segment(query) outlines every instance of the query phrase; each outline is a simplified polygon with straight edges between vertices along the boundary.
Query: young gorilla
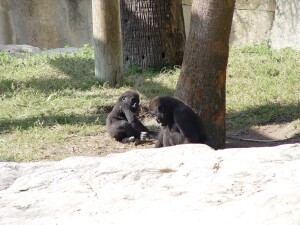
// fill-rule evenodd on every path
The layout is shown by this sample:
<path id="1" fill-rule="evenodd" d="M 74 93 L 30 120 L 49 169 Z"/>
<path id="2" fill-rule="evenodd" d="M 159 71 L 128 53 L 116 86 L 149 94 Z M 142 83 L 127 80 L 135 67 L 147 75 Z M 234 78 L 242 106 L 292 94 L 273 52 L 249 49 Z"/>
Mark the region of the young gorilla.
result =
<path id="1" fill-rule="evenodd" d="M 140 101 L 138 93 L 130 90 L 128 90 L 119 97 L 118 101 L 111 112 L 109 114 L 106 119 L 106 126 L 107 130 L 111 137 L 118 141 L 123 142 L 138 142 L 139 140 L 143 141 L 147 138 L 151 138 L 156 139 L 158 135 L 157 132 L 151 131 L 147 128 L 139 121 L 137 117 L 139 113 L 139 105 Z"/>
<path id="2" fill-rule="evenodd" d="M 201 120 L 200 118 L 191 108 L 181 101 L 173 97 L 167 96 L 162 97 L 156 97 L 152 99 L 149 105 L 149 109 L 155 116 L 158 123 L 162 126 L 159 134 L 158 139 L 155 145 L 156 148 L 170 146 L 187 143 L 201 143 L 208 144 L 208 139 Z"/>

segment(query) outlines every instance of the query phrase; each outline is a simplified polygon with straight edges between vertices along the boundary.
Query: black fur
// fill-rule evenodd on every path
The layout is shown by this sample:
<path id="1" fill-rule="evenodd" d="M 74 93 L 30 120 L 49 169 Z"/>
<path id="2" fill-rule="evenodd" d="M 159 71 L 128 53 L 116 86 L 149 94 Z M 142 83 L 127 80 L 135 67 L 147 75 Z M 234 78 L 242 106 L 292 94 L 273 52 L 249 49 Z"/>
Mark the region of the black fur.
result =
<path id="1" fill-rule="evenodd" d="M 140 122 L 137 117 L 139 113 L 139 102 L 140 104 L 139 93 L 129 90 L 122 94 L 115 105 L 113 109 L 109 114 L 106 119 L 106 126 L 107 130 L 111 137 L 118 141 L 123 142 L 126 138 L 133 137 L 130 141 L 140 140 L 144 140 L 146 137 L 151 138 L 157 138 L 157 133 L 152 131 L 151 131 Z"/>
<path id="2" fill-rule="evenodd" d="M 180 144 L 191 143 L 202 143 L 207 144 L 208 140 L 201 118 L 188 106 L 183 102 L 173 97 L 167 96 L 162 97 L 156 97 L 152 99 L 149 105 L 149 109 L 155 116 L 156 120 L 161 126 L 161 130 L 158 137 L 155 147 L 163 147 L 176 145 Z"/>

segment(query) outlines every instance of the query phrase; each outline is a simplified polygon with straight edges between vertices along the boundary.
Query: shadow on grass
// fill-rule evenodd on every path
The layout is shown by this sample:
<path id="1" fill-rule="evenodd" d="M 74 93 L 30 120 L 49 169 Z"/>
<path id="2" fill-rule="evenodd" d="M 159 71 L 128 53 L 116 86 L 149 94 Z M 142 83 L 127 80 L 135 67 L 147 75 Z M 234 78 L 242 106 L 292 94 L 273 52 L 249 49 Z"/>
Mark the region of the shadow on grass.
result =
<path id="1" fill-rule="evenodd" d="M 49 58 L 49 61 L 50 65 L 58 69 L 67 75 L 74 79 L 79 78 L 93 76 L 94 78 L 94 66 L 95 68 L 94 59 L 90 58 L 78 56 L 71 57 L 67 55 L 62 54 L 60 55 L 56 55 L 55 57 Z"/>
<path id="2" fill-rule="evenodd" d="M 87 58 L 79 56 L 71 57 L 67 55 L 58 55 L 47 59 L 51 66 L 59 70 L 63 73 L 63 76 L 55 75 L 35 77 L 24 81 L 20 80 L 7 79 L 0 81 L 0 94 L 5 94 L 5 97 L 12 97 L 16 91 L 21 91 L 30 88 L 42 93 L 51 94 L 57 91 L 68 89 L 85 91 L 100 85 L 94 74 L 94 62 L 93 58 Z M 0 118 L 0 133 L 5 133 L 17 129 L 25 130 L 35 126 L 48 127 L 58 124 L 69 124 L 73 125 L 94 124 L 105 125 L 105 119 L 109 111 L 107 111 L 104 106 L 102 110 L 100 106 L 95 114 L 91 113 L 86 115 L 82 114 L 60 114 L 32 116 L 22 119 L 13 118 L 4 119 Z M 148 69 L 147 75 L 144 75 L 144 71 L 127 71 L 124 79 L 129 88 L 135 89 L 141 93 L 145 94 L 146 98 L 150 98 L 157 93 L 165 91 L 171 94 L 173 90 L 169 89 L 158 83 L 151 83 L 148 78 L 158 76 L 160 71 Z M 95 94 L 94 98 L 102 98 L 101 94 Z"/>
<path id="3" fill-rule="evenodd" d="M 90 58 L 89 59 L 77 57 L 72 58 L 62 55 L 49 60 L 50 64 L 61 71 L 65 74 L 69 76 L 70 79 L 65 80 L 58 84 L 56 88 L 61 89 L 67 87 L 71 87 L 77 89 L 81 89 L 85 90 L 90 88 L 96 84 L 101 85 L 95 76 L 94 71 L 94 59 Z M 135 66 L 132 66 L 124 71 L 123 84 L 143 94 L 148 98 L 151 98 L 159 94 L 173 94 L 174 90 L 167 87 L 159 83 L 153 82 L 152 79 L 160 75 L 160 68 L 149 68 L 142 70 Z"/>
<path id="4" fill-rule="evenodd" d="M 300 118 L 300 103 L 292 105 L 269 104 L 250 108 L 246 110 L 238 112 L 228 112 L 226 121 L 227 123 L 227 130 L 229 143 L 226 147 L 243 147 L 266 146 L 277 145 L 281 143 L 291 143 L 300 142 L 299 132 L 296 132 L 286 140 L 279 142 L 261 133 L 256 132 L 250 128 L 254 126 L 259 126 L 278 125 L 292 122 Z M 14 80 L 5 80 L 0 82 L 0 90 L 4 90 L 4 92 L 10 93 L 12 87 L 16 88 L 20 85 L 33 88 L 41 92 L 46 93 L 69 88 L 73 89 L 88 90 L 96 84 L 100 85 L 94 75 L 94 60 L 91 58 L 77 57 L 60 56 L 49 58 L 49 63 L 69 77 L 63 78 L 34 78 L 24 83 L 14 84 Z M 96 124 L 105 125 L 105 119 L 108 111 L 100 109 L 94 114 L 83 115 L 83 114 L 35 116 L 22 119 L 9 119 L 0 121 L 0 132 L 8 132 L 16 128 L 23 129 L 27 129 L 34 126 L 49 127 L 58 124 L 86 125 L 91 124 Z M 150 70 L 146 75 L 140 71 L 129 71 L 125 76 L 125 84 L 141 93 L 150 99 L 156 95 L 172 95 L 174 90 L 159 83 L 153 83 L 152 78 L 159 75 L 159 71 L 155 70 Z M 253 139 L 252 141 L 238 140 L 240 139 Z"/>
<path id="5" fill-rule="evenodd" d="M 12 131 L 13 129 L 17 129 L 26 130 L 30 128 L 38 126 L 41 127 L 49 127 L 57 125 L 63 125 L 67 124 L 74 125 L 88 125 L 95 124 L 105 126 L 105 122 L 106 116 L 105 114 L 81 115 L 77 114 L 71 114 L 69 115 L 63 115 L 35 116 L 29 117 L 22 119 L 12 119 L 10 120 L 8 119 L 0 121 L 0 133 L 3 133 Z"/>
<path id="6" fill-rule="evenodd" d="M 3 79 L 0 82 L 0 94 L 6 97 L 12 97 L 15 92 L 20 90 L 21 91 L 29 88 L 36 90 L 41 93 L 49 94 L 66 89 L 79 90 L 83 91 L 86 90 L 91 90 L 91 88 L 101 86 L 100 82 L 97 79 L 94 74 L 94 62 L 93 58 L 87 58 L 79 56 L 71 57 L 67 55 L 58 55 L 48 59 L 50 65 L 63 73 L 60 74 L 56 74 L 44 76 L 33 77 L 30 79 L 25 80 Z M 162 84 L 153 81 L 151 80 L 160 74 L 160 70 L 154 69 L 139 70 L 133 66 L 124 72 L 124 85 L 128 86 L 133 89 L 138 91 L 143 94 L 149 99 L 160 94 L 172 94 L 174 90 L 169 88 Z"/>
<path id="7" fill-rule="evenodd" d="M 300 118 L 300 103 L 296 104 L 286 105 L 275 104 L 271 104 L 254 107 L 243 111 L 237 112 L 231 112 L 227 113 L 226 117 L 227 129 L 227 141 L 228 139 L 227 147 L 253 147 L 274 146 L 279 144 L 288 143 L 295 143 L 300 142 L 300 125 L 294 127 L 285 125 Z M 271 126 L 276 126 L 276 134 L 285 138 L 274 138 L 266 134 L 274 132 L 274 128 Z M 262 127 L 265 128 L 258 132 L 252 127 Z M 285 132 L 291 132 L 291 135 L 285 136 Z M 287 129 L 288 126 L 290 130 Z"/>
<path id="8" fill-rule="evenodd" d="M 57 78 L 50 78 L 44 77 L 46 78 L 39 77 L 41 78 L 33 78 L 28 81 L 17 81 L 10 79 L 2 80 L 0 83 L 0 87 L 1 93 L 6 95 L 8 97 L 12 95 L 16 91 L 24 89 L 31 88 L 41 93 L 50 94 L 57 91 L 67 89 L 84 90 L 88 90 L 92 87 L 98 84 L 97 80 L 94 78 L 79 79 Z"/>
<path id="9" fill-rule="evenodd" d="M 94 86 L 99 84 L 97 80 L 94 75 L 94 63 L 93 59 L 89 58 L 77 57 L 71 57 L 67 55 L 58 55 L 47 59 L 51 66 L 60 70 L 63 74 L 50 74 L 54 72 L 49 72 L 45 71 L 45 75 L 41 75 L 37 74 L 37 76 L 25 80 L 5 79 L 1 79 L 0 84 L 0 94 L 4 94 L 9 97 L 13 93 L 17 90 L 23 90 L 29 88 L 36 90 L 42 93 L 50 93 L 55 91 L 62 90 L 68 88 L 72 89 L 87 90 Z"/>

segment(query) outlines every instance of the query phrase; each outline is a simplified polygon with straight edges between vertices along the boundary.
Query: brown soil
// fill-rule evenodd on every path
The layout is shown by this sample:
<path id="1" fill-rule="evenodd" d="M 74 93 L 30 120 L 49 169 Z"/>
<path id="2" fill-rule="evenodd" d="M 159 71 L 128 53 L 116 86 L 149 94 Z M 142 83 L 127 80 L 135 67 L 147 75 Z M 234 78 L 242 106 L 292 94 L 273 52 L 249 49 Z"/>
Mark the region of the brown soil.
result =
<path id="1" fill-rule="evenodd" d="M 282 144 L 295 143 L 300 143 L 300 124 L 286 123 L 280 124 L 272 124 L 260 126 L 257 126 L 242 132 L 238 132 L 230 130 L 227 130 L 227 139 L 226 148 L 232 148 L 255 147 L 261 147 L 274 146 Z"/>
<path id="2" fill-rule="evenodd" d="M 300 143 L 300 123 L 282 123 L 280 124 L 271 124 L 262 126 L 258 126 L 250 129 L 246 129 L 242 131 L 231 130 L 227 130 L 227 135 L 226 148 L 236 148 L 259 147 L 274 146 L 289 143 Z M 113 153 L 119 153 L 134 149 L 154 148 L 154 141 L 150 140 L 146 142 L 138 144 L 130 143 L 125 144 L 117 142 L 110 137 L 106 131 L 103 131 L 96 135 L 92 136 L 71 136 L 64 142 L 69 156 L 83 155 L 94 156 L 104 156 Z M 145 108 L 142 108 L 140 114 L 140 118 L 145 125 L 151 130 L 160 130 L 156 122 Z M 99 108 L 97 113 L 107 113 L 111 111 L 111 106 L 106 108 Z M 43 159 L 53 159 L 50 152 L 50 154 Z M 57 149 L 58 146 L 52 146 L 49 148 Z"/>

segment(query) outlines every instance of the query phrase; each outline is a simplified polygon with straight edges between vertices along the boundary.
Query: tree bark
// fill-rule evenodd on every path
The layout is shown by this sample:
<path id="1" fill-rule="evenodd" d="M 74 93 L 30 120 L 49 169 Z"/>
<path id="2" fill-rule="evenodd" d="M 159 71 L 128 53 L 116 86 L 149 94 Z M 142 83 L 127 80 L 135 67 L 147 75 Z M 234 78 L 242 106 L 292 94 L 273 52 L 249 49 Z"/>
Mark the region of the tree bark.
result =
<path id="1" fill-rule="evenodd" d="M 204 122 L 206 128 L 210 139 L 214 148 L 219 149 L 225 147 L 226 134 L 225 127 L 225 93 L 226 73 L 229 49 L 229 38 L 235 2 L 235 0 L 193 0 L 192 7 L 190 30 L 185 50 L 182 68 L 175 92 L 175 96 L 182 100 L 192 107 L 195 111 L 199 113 Z"/>
<path id="2" fill-rule="evenodd" d="M 125 68 L 135 65 L 142 69 L 148 67 L 156 67 L 160 68 L 166 65 L 172 66 L 175 65 L 181 65 L 183 57 L 185 39 L 185 35 L 183 15 L 181 0 L 121 0 L 121 16 L 123 47 L 123 63 Z"/>
<path id="3" fill-rule="evenodd" d="M 93 26 L 93 40 L 94 44 L 95 64 L 95 74 L 98 79 L 102 82 L 107 82 L 111 86 L 116 86 L 121 85 L 123 69 L 122 54 L 121 26 L 120 23 L 120 11 L 119 7 L 120 3 L 120 0 L 92 0 Z"/>

